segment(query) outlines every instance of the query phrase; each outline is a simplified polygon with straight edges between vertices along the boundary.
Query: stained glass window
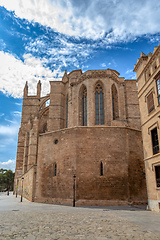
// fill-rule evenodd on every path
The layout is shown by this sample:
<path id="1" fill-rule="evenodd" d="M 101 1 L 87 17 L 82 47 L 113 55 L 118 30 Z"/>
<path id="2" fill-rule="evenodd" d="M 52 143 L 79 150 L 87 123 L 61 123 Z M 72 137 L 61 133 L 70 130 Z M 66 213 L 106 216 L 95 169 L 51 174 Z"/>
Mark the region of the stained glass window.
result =
<path id="1" fill-rule="evenodd" d="M 95 97 L 95 111 L 96 125 L 103 125 L 104 123 L 104 111 L 103 96 L 103 91 L 102 87 L 100 83 L 99 82 L 96 86 Z"/>
<path id="2" fill-rule="evenodd" d="M 87 126 L 87 90 L 86 87 L 83 91 L 83 126 Z"/>

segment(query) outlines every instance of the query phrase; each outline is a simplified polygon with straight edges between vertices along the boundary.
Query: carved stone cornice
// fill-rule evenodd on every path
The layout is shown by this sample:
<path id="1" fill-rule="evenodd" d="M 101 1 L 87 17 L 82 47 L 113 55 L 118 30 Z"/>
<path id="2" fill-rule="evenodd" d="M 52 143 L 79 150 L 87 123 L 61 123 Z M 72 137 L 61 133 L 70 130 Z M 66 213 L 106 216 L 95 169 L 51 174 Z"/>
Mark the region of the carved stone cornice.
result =
<path id="1" fill-rule="evenodd" d="M 122 84 L 124 83 L 119 81 L 119 77 L 113 72 L 111 73 L 107 73 L 106 70 L 93 70 L 95 71 L 88 72 L 88 71 L 82 74 L 77 80 L 77 82 L 72 83 L 71 82 L 72 86 L 77 85 L 84 81 L 84 80 L 93 78 L 94 79 L 109 78 L 116 82 L 118 84 Z"/>

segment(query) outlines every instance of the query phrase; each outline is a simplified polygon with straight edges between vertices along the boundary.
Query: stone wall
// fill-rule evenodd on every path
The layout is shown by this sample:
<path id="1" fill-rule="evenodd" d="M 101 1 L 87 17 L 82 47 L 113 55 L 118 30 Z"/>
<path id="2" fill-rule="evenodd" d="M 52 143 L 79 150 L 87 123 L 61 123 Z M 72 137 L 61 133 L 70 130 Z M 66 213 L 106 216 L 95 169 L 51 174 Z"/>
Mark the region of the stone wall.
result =
<path id="1" fill-rule="evenodd" d="M 30 201 L 34 201 L 35 193 L 36 174 L 36 165 L 33 165 L 26 173 L 19 178 L 17 178 L 17 190 L 16 190 L 18 195 L 21 195 Z M 22 191 L 22 181 L 23 181 L 23 194 Z M 25 179 L 22 180 L 22 177 Z"/>
<path id="2" fill-rule="evenodd" d="M 142 147 L 141 132 L 127 128 L 122 127 L 75 127 L 77 128 L 67 129 L 41 135 L 39 139 L 37 169 L 36 194 L 34 201 L 72 204 L 73 194 L 73 175 L 76 174 L 76 200 L 78 205 L 85 204 L 93 205 L 124 204 L 135 202 L 139 203 L 146 202 L 145 180 L 142 173 L 144 172 Z M 104 175 L 100 177 L 100 165 L 102 161 L 104 169 Z M 54 164 L 57 163 L 57 176 L 54 176 Z M 55 144 L 55 140 L 59 140 L 57 144 Z M 133 142 L 133 136 L 135 140 Z"/>
<path id="3" fill-rule="evenodd" d="M 142 202 L 146 201 L 145 184 L 142 173 L 144 172 L 142 158 L 143 160 L 142 144 L 140 126 L 140 119 L 137 92 L 136 81 L 132 80 L 125 81 L 116 70 L 106 69 L 108 70 L 89 70 L 84 73 L 80 70 L 74 71 L 68 74 L 66 71 L 61 81 L 50 81 L 51 89 L 50 94 L 44 97 L 40 97 L 41 83 L 37 83 L 37 96 L 28 96 L 28 88 L 26 83 L 24 91 L 21 126 L 19 133 L 15 181 L 19 180 L 19 193 L 21 185 L 21 177 L 24 176 L 24 194 L 30 201 L 71 204 L 73 197 L 73 175 L 76 174 L 76 196 L 77 204 L 94 205 L 119 204 L 126 204 L 134 202 Z M 101 85 L 102 92 L 104 120 L 104 125 L 96 125 L 95 116 L 95 94 L 97 83 Z M 87 127 L 82 127 L 83 105 L 82 91 L 85 87 L 87 91 Z M 66 101 L 68 98 L 68 130 L 66 127 Z M 99 173 L 103 164 L 103 175 Z M 46 106 L 47 100 L 50 100 L 50 105 Z"/>
<path id="4" fill-rule="evenodd" d="M 148 209 L 156 211 L 160 211 L 160 187 L 157 186 L 156 172 L 155 167 L 160 167 L 160 153 L 159 149 L 160 137 L 160 108 L 158 92 L 157 82 L 160 78 L 160 45 L 154 48 L 153 54 L 149 52 L 147 56 L 142 52 L 140 57 L 137 61 L 137 63 L 134 70 L 137 74 L 138 90 L 138 95 L 141 117 L 141 125 L 143 142 L 144 158 L 146 176 L 148 199 Z M 157 136 L 156 138 L 157 145 L 156 147 L 158 151 L 154 152 L 153 145 L 154 145 L 152 137 L 152 130 L 157 128 Z M 148 100 L 150 95 L 152 96 L 152 101 Z M 151 102 L 152 107 L 149 106 Z"/>

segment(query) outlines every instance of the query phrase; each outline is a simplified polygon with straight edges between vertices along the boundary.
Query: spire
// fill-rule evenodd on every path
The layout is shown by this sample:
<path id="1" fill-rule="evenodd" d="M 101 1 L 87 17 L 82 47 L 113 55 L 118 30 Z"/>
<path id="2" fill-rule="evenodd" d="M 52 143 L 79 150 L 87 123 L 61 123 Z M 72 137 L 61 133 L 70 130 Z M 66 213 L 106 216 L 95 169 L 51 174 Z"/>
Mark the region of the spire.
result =
<path id="1" fill-rule="evenodd" d="M 37 97 L 40 98 L 41 92 L 41 83 L 39 79 L 37 86 Z"/>
<path id="2" fill-rule="evenodd" d="M 24 88 L 24 92 L 23 96 L 24 98 L 28 96 L 28 83 L 27 80 Z"/>
<path id="3" fill-rule="evenodd" d="M 146 57 L 146 56 L 142 51 L 140 57 Z"/>
<path id="4" fill-rule="evenodd" d="M 65 70 L 65 72 L 62 78 L 62 81 L 65 83 L 68 81 L 67 70 Z"/>

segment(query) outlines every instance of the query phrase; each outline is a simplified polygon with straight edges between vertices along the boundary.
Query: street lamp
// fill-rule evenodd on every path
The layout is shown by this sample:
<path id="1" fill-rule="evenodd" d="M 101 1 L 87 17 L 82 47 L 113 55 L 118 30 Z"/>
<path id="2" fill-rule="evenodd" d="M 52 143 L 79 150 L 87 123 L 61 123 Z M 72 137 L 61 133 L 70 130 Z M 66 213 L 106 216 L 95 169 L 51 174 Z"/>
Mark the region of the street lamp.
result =
<path id="1" fill-rule="evenodd" d="M 21 203 L 22 201 L 23 189 L 23 183 L 24 177 L 22 177 L 22 185 L 21 198 Z"/>
<path id="2" fill-rule="evenodd" d="M 17 197 L 18 185 L 18 181 L 17 179 L 16 190 L 16 199 Z"/>
<path id="3" fill-rule="evenodd" d="M 73 178 L 73 207 L 75 207 L 75 183 L 76 175 L 74 173 Z"/>

